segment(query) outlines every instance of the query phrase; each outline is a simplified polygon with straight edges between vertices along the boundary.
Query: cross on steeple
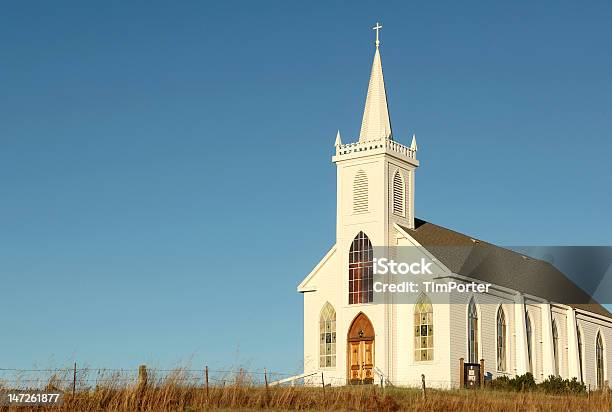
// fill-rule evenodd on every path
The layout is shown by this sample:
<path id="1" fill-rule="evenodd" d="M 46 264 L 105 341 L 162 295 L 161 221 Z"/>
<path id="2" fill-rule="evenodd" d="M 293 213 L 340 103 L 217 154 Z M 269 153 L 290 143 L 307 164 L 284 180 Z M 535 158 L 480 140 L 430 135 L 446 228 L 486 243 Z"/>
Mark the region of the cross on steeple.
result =
<path id="1" fill-rule="evenodd" d="M 378 21 L 372 30 L 376 30 L 376 45 L 366 100 L 359 138 L 359 142 L 372 141 L 382 139 L 388 139 L 392 140 L 392 135 L 387 103 L 379 46 L 380 42 L 379 37 L 379 30 L 383 27 Z"/>
<path id="2" fill-rule="evenodd" d="M 378 48 L 380 43 L 379 38 L 379 31 L 383 26 L 378 22 L 377 21 L 376 26 L 373 27 L 373 30 L 376 30 L 376 41 L 375 43 L 377 48 Z"/>

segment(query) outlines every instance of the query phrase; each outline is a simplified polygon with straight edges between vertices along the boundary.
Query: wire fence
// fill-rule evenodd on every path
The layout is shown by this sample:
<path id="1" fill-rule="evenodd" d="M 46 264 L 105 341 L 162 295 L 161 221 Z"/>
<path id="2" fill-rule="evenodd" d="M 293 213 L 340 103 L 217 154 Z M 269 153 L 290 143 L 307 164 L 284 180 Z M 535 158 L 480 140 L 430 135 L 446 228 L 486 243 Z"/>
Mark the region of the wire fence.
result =
<path id="1" fill-rule="evenodd" d="M 295 373 L 288 373 L 262 370 L 230 369 L 192 369 L 186 368 L 166 369 L 141 367 L 137 369 L 113 368 L 79 368 L 74 366 L 65 368 L 24 369 L 18 368 L 0 368 L 0 388 L 22 389 L 29 388 L 52 388 L 64 390 L 78 390 L 89 389 L 102 386 L 119 387 L 140 384 L 144 379 L 148 385 L 157 386 L 165 384 L 174 384 L 188 386 L 229 386 L 233 385 L 250 386 L 256 386 L 265 385 L 266 380 L 271 382 L 296 375 Z"/>
<path id="2" fill-rule="evenodd" d="M 137 369 L 123 368 L 102 368 L 78 367 L 75 363 L 72 367 L 31 369 L 0 368 L 0 389 L 31 389 L 52 388 L 57 390 L 72 391 L 89 390 L 102 387 L 121 388 L 145 383 L 149 386 L 161 386 L 170 384 L 191 387 L 225 387 L 232 386 L 257 387 L 284 381 L 283 385 L 300 386 L 342 386 L 348 384 L 346 376 L 335 376 L 328 371 L 312 373 L 301 377 L 296 373 L 269 371 L 265 369 L 255 370 L 248 370 L 244 368 L 228 369 L 211 369 L 207 367 L 202 369 L 182 368 L 169 369 L 149 368 L 143 365 Z M 450 389 L 457 385 L 449 381 L 432 378 L 427 380 L 427 386 L 442 389 Z M 410 380 L 393 380 L 392 386 L 420 388 L 422 384 L 421 378 Z M 372 384 L 382 386 L 388 385 L 375 378 Z"/>

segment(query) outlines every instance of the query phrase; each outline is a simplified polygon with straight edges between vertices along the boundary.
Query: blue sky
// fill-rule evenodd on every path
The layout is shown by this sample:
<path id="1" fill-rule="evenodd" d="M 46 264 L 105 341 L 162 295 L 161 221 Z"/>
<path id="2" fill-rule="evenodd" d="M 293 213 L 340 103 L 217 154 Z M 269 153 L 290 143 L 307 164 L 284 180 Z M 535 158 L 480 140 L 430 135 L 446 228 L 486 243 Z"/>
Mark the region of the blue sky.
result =
<path id="1" fill-rule="evenodd" d="M 361 2 L 109 2 L 94 5 L 77 2 L 4 3 L 0 15 L 0 188 L 0 275 L 3 281 L 3 336 L 0 342 L 1 367 L 64 366 L 74 361 L 94 367 L 134 367 L 141 363 L 164 367 L 190 362 L 195 367 L 246 366 L 288 372 L 300 371 L 302 360 L 302 299 L 295 287 L 335 241 L 335 170 L 330 161 L 337 128 L 346 142 L 357 139 L 373 53 L 373 23 L 382 21 L 381 50 L 395 140 L 408 144 L 412 133 L 417 133 L 420 163 L 416 184 L 417 216 L 501 245 L 607 245 L 611 244 L 612 176 L 608 160 L 612 149 L 612 53 L 610 49 L 612 6 L 605 2 L 496 2 Z"/>

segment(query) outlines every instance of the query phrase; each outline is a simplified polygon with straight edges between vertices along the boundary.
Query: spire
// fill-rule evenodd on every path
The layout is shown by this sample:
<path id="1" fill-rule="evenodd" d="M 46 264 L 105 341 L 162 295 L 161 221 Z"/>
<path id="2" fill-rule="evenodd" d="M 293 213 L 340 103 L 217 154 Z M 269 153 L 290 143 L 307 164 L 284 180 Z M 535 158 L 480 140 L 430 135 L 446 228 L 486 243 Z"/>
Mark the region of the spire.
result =
<path id="1" fill-rule="evenodd" d="M 337 147 L 341 146 L 342 144 L 341 138 L 340 131 L 338 130 L 334 146 Z"/>
<path id="2" fill-rule="evenodd" d="M 376 47 L 368 89 L 359 140 L 361 142 L 386 138 L 392 139 L 392 135 L 383 76 L 381 59 L 379 49 L 380 42 L 379 39 L 379 30 L 383 27 L 378 22 L 373 29 L 376 30 Z"/>
<path id="3" fill-rule="evenodd" d="M 415 152 L 418 150 L 417 145 L 416 138 L 416 134 L 413 134 L 412 140 L 411 144 L 410 149 Z"/>

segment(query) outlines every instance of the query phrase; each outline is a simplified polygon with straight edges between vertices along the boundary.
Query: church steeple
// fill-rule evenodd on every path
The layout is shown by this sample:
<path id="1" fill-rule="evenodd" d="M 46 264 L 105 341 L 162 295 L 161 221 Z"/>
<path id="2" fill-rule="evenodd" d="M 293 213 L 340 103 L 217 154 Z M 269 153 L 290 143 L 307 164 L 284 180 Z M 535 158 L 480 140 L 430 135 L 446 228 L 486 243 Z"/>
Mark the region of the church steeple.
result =
<path id="1" fill-rule="evenodd" d="M 417 148 L 416 135 L 409 146 L 393 140 L 388 110 L 379 49 L 380 42 L 378 32 L 382 26 L 377 23 L 375 27 L 376 33 L 376 47 L 359 140 L 355 142 L 343 142 L 338 131 L 335 143 L 335 154 L 331 159 L 337 166 L 337 218 L 338 238 L 353 240 L 355 227 L 358 225 L 368 231 L 368 236 L 379 239 L 380 243 L 397 241 L 389 235 L 394 233 L 393 225 L 397 224 L 414 229 L 414 188 L 415 172 L 420 162 L 416 159 Z M 342 245 L 343 250 L 349 250 Z"/>
<path id="2" fill-rule="evenodd" d="M 388 109 L 379 47 L 380 43 L 379 38 L 379 30 L 383 27 L 378 22 L 373 29 L 376 30 L 376 48 L 371 73 L 366 100 L 359 138 L 359 142 L 363 142 L 382 139 L 392 139 L 392 134 Z"/>

